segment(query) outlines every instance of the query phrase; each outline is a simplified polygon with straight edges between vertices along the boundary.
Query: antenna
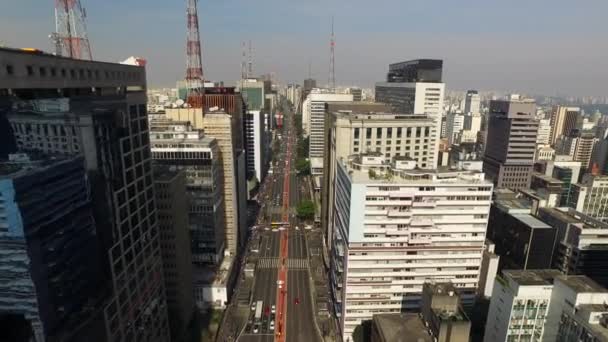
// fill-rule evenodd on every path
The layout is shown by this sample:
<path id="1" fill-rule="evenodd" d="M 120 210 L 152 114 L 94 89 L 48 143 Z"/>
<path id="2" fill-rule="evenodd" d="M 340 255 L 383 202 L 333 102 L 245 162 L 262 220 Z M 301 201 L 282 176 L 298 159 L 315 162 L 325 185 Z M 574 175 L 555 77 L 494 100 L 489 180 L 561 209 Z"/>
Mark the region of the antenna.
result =
<path id="1" fill-rule="evenodd" d="M 92 54 L 86 28 L 86 10 L 81 4 L 80 0 L 55 0 L 55 18 L 56 30 L 50 35 L 50 39 L 53 41 L 57 55 L 77 59 L 92 60 Z"/>
<path id="2" fill-rule="evenodd" d="M 330 89 L 335 90 L 335 50 L 334 52 L 335 46 L 334 25 L 334 18 L 332 15 L 331 22 L 331 28 L 330 49 L 330 54 L 329 75 L 329 85 Z"/>
<path id="3" fill-rule="evenodd" d="M 242 43 L 242 51 L 241 70 L 241 79 L 245 79 L 248 78 L 247 71 L 247 63 L 246 48 L 246 44 L 244 40 Z"/>
<path id="4" fill-rule="evenodd" d="M 202 55 L 199 28 L 197 5 L 198 0 L 187 0 L 187 42 L 186 53 L 187 57 L 186 80 L 186 102 L 193 108 L 204 108 L 204 82 L 202 64 Z"/>
<path id="5" fill-rule="evenodd" d="M 248 74 L 248 78 L 252 78 L 253 76 L 253 52 L 251 40 L 249 40 L 249 53 L 248 64 L 248 68 L 247 72 Z"/>

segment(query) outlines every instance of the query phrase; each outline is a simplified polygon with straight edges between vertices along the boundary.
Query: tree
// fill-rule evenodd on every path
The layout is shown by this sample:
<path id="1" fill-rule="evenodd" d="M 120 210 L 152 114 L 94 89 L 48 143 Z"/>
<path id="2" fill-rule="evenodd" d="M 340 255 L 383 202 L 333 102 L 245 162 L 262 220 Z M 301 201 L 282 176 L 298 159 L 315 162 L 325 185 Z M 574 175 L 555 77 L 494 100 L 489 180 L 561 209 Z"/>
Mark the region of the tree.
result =
<path id="1" fill-rule="evenodd" d="M 296 169 L 300 175 L 308 175 L 310 172 L 310 161 L 309 161 L 305 159 L 298 159 L 296 162 Z"/>
<path id="2" fill-rule="evenodd" d="M 315 206 L 313 202 L 309 200 L 305 200 L 300 203 L 296 209 L 297 215 L 300 219 L 309 220 L 314 218 L 315 210 Z"/>

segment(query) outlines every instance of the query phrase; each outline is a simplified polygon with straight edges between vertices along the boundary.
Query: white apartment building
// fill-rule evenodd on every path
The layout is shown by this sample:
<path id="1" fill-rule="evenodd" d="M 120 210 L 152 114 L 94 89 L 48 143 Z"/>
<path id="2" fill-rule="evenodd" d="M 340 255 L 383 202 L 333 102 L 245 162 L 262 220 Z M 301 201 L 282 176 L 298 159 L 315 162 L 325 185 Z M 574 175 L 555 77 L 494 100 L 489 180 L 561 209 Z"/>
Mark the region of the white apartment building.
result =
<path id="1" fill-rule="evenodd" d="M 497 277 L 487 318 L 484 341 L 491 342 L 521 342 L 525 341 L 562 342 L 599 342 L 608 340 L 608 330 L 606 322 L 608 318 L 608 291 L 586 276 L 566 276 L 555 270 L 503 270 L 503 277 Z"/>
<path id="2" fill-rule="evenodd" d="M 551 161 L 555 158 L 556 152 L 550 145 L 537 145 L 536 149 L 535 158 L 534 157 L 535 162 L 538 161 Z"/>
<path id="3" fill-rule="evenodd" d="M 471 170 L 423 170 L 415 168 L 416 162 L 408 158 L 395 158 L 391 164 L 385 162 L 384 155 L 368 154 L 338 161 L 335 184 L 335 197 L 332 204 L 333 218 L 330 223 L 333 234 L 330 262 L 331 292 L 344 340 L 349 341 L 356 326 L 378 313 L 399 313 L 405 309 L 419 309 L 423 284 L 428 281 L 452 282 L 460 290 L 463 304 L 470 305 L 475 295 L 480 277 L 480 270 L 493 186 L 485 180 L 482 172 Z"/>
<path id="4" fill-rule="evenodd" d="M 449 145 L 455 144 L 455 138 L 461 133 L 464 128 L 465 122 L 465 115 L 458 113 L 451 113 L 447 115 L 446 122 L 446 134 L 448 141 Z"/>
<path id="5" fill-rule="evenodd" d="M 608 222 L 608 176 L 589 176 L 584 178 L 582 183 L 572 184 L 571 189 L 570 201 L 569 205 L 578 211 L 604 222 Z"/>
<path id="6" fill-rule="evenodd" d="M 505 270 L 502 275 L 496 278 L 487 317 L 484 338 L 484 342 L 529 341 L 541 341 L 543 335 L 553 288 L 553 279 L 561 274 L 558 270 Z"/>
<path id="7" fill-rule="evenodd" d="M 343 102 L 353 102 L 353 94 L 339 94 L 327 89 L 313 89 L 307 98 L 308 102 L 305 110 L 309 110 L 309 135 L 309 156 L 311 163 L 311 173 L 316 176 L 323 174 L 323 161 L 325 149 L 324 143 L 326 111 L 326 103 Z"/>
<path id="8" fill-rule="evenodd" d="M 594 133 L 588 132 L 584 132 L 575 135 L 567 136 L 562 136 L 557 140 L 556 147 L 559 154 L 570 155 L 573 159 L 575 161 L 581 162 L 583 167 L 590 167 L 590 165 L 595 147 L 599 140 Z"/>
<path id="9" fill-rule="evenodd" d="M 540 119 L 539 122 L 536 145 L 550 145 L 551 137 L 551 120 L 549 119 Z"/>
<path id="10" fill-rule="evenodd" d="M 267 156 L 266 152 L 269 143 L 267 137 L 264 114 L 259 111 L 248 111 L 245 115 L 245 133 L 246 163 L 248 176 L 254 175 L 258 181 L 262 181 L 266 175 L 267 169 Z"/>
<path id="11" fill-rule="evenodd" d="M 465 114 L 471 114 L 475 115 L 480 113 L 480 97 L 477 91 L 473 90 L 468 90 L 465 96 L 464 103 L 464 107 L 463 109 Z"/>

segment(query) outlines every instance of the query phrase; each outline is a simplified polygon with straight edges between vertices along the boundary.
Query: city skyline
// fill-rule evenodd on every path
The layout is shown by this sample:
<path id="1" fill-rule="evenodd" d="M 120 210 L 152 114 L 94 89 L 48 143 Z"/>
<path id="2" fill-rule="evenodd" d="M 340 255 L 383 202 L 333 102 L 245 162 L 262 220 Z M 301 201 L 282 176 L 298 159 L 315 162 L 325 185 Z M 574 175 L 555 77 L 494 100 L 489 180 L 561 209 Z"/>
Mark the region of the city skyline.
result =
<path id="1" fill-rule="evenodd" d="M 390 0 L 372 6 L 362 1 L 335 1 L 328 3 L 317 1 L 291 4 L 270 0 L 260 3 L 237 1 L 226 3 L 199 3 L 199 12 L 206 78 L 231 83 L 240 77 L 241 42 L 251 40 L 254 48 L 254 74 L 275 73 L 283 83 L 300 82 L 308 75 L 308 63 L 312 63 L 312 75 L 322 86 L 328 82 L 330 17 L 335 16 L 336 36 L 336 77 L 338 85 L 357 85 L 372 87 L 386 71 L 388 63 L 420 57 L 438 58 L 445 60 L 445 81 L 452 90 L 479 89 L 550 95 L 597 96 L 605 94 L 608 89 L 602 82 L 608 74 L 608 49 L 595 45 L 601 38 L 601 14 L 608 8 L 608 4 L 592 1 L 582 8 L 574 3 L 539 1 L 519 7 L 517 3 L 487 4 L 478 0 L 457 5 L 436 3 L 406 3 Z M 148 82 L 151 87 L 173 86 L 184 74 L 185 14 L 182 2 L 165 3 L 158 1 L 133 0 L 127 3 L 113 3 L 84 2 L 88 16 L 87 21 L 94 59 L 115 62 L 136 54 L 148 60 Z M 47 35 L 54 29 L 52 1 L 44 4 L 31 0 L 0 4 L 0 11 L 12 14 L 0 23 L 0 31 L 10 33 L 0 37 L 0 44 L 13 47 L 32 47 L 53 51 Z M 494 21 L 499 18 L 512 18 L 504 23 Z"/>

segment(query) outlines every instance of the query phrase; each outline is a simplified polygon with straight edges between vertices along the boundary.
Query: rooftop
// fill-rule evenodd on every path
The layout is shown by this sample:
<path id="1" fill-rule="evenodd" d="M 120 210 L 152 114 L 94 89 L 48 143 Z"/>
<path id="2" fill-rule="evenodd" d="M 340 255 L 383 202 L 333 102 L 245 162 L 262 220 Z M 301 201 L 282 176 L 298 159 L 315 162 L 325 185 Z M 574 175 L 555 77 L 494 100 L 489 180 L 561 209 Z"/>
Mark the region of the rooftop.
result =
<path id="1" fill-rule="evenodd" d="M 415 313 L 395 314 L 377 314 L 373 315 L 373 321 L 382 337 L 384 341 L 393 342 L 431 342 L 433 340 L 419 315 Z"/>
<path id="2" fill-rule="evenodd" d="M 504 277 L 512 279 L 515 282 L 520 285 L 527 286 L 533 286 L 552 285 L 554 279 L 558 276 L 562 274 L 560 271 L 552 269 L 547 269 L 545 270 L 506 270 L 502 271 Z"/>
<path id="3" fill-rule="evenodd" d="M 551 226 L 529 214 L 513 214 L 512 216 L 516 219 L 528 226 L 534 229 L 552 229 L 552 227 Z"/>
<path id="4" fill-rule="evenodd" d="M 562 282 L 567 286 L 578 293 L 590 293 L 594 292 L 601 293 L 608 293 L 608 289 L 605 288 L 599 284 L 588 277 L 583 275 L 569 275 L 571 276 L 563 275 L 555 277 Z"/>

